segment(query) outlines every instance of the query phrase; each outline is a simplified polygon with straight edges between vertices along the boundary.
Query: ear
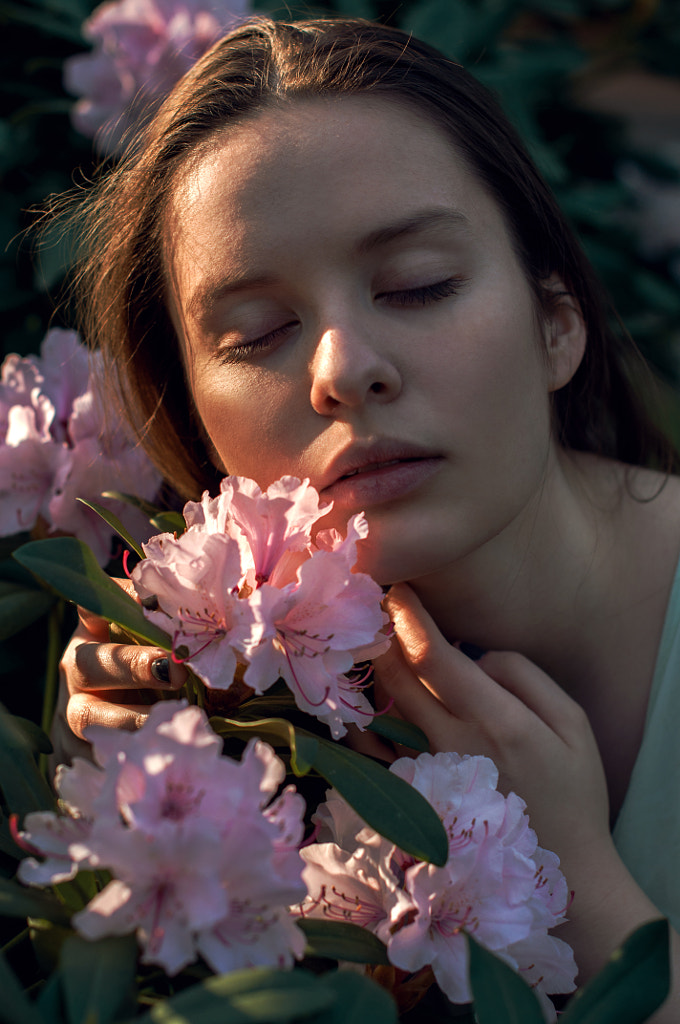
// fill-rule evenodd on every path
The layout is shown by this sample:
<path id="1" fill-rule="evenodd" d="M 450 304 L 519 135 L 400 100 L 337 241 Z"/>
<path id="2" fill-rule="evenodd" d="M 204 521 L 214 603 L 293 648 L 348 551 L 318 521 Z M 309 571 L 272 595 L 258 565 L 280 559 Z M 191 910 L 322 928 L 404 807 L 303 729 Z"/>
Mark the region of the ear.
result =
<path id="1" fill-rule="evenodd" d="M 548 365 L 548 387 L 550 392 L 558 390 L 564 386 L 572 379 L 583 357 L 586 343 L 586 330 L 579 304 L 566 288 L 562 280 L 557 274 L 553 274 L 543 285 L 546 292 L 546 304 L 548 315 L 544 335 Z"/>

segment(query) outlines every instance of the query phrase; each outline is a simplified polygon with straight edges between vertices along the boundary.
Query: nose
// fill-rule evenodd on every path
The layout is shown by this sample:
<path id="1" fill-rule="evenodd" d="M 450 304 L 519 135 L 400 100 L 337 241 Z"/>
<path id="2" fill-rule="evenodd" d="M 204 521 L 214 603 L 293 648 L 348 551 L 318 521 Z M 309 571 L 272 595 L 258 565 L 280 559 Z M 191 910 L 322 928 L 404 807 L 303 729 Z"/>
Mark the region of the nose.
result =
<path id="1" fill-rule="evenodd" d="M 389 353 L 384 352 L 363 332 L 350 326 L 335 326 L 325 330 L 320 339 L 312 359 L 311 372 L 312 381 L 310 396 L 312 406 L 317 413 L 327 416 L 336 414 L 341 407 L 357 408 L 368 402 L 388 403 L 398 396 L 402 388 L 401 374 Z"/>

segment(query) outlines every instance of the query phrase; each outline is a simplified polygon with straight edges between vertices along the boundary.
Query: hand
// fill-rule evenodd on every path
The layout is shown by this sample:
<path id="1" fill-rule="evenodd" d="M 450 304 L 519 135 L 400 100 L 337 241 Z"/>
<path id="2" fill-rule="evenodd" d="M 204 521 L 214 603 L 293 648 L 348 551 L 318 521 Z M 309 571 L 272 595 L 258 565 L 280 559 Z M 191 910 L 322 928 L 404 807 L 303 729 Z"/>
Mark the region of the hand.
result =
<path id="1" fill-rule="evenodd" d="M 179 690 L 187 678 L 187 669 L 174 663 L 169 655 L 160 648 L 110 643 L 107 621 L 79 608 L 79 624 L 65 650 L 61 663 L 59 695 L 52 728 L 52 736 L 56 762 L 71 760 L 73 756 L 89 756 L 89 744 L 84 743 L 84 729 L 94 724 L 133 730 L 145 722 L 150 707 L 158 698 L 159 690 Z M 134 597 L 133 584 L 117 579 L 119 585 Z"/>
<path id="2" fill-rule="evenodd" d="M 375 662 L 376 683 L 385 698 L 393 697 L 397 712 L 426 732 L 432 752 L 452 750 L 462 754 L 482 754 L 491 757 L 499 769 L 501 790 L 513 790 L 524 799 L 540 845 L 559 854 L 570 885 L 575 887 L 597 858 L 603 865 L 616 857 L 609 831 L 607 786 L 597 744 L 584 711 L 536 665 L 517 653 L 488 652 L 476 663 L 446 641 L 409 586 L 401 584 L 391 589 L 386 602 L 399 642 Z"/>

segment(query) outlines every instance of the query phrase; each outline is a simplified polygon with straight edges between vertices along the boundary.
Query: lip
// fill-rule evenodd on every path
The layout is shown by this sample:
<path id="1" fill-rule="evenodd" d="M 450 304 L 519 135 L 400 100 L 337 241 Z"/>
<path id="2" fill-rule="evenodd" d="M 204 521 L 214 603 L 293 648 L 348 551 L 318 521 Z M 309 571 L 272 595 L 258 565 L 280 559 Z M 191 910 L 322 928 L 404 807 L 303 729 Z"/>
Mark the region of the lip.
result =
<path id="1" fill-rule="evenodd" d="M 397 440 L 386 440 L 370 443 L 355 443 L 339 454 L 328 466 L 321 481 L 319 489 L 323 498 L 333 501 L 336 506 L 367 506 L 398 499 L 415 489 L 437 472 L 443 464 L 443 457 L 430 449 Z"/>

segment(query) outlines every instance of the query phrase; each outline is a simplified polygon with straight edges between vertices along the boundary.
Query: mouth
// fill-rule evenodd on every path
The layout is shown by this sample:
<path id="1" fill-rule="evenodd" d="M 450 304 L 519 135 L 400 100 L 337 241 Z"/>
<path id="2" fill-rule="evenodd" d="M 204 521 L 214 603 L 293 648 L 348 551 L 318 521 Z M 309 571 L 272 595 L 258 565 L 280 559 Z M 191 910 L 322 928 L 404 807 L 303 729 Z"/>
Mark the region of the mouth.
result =
<path id="1" fill-rule="evenodd" d="M 340 480 L 346 480 L 366 472 L 374 472 L 392 466 L 399 465 L 403 462 L 417 461 L 414 459 L 393 459 L 381 462 L 371 463 L 361 467 L 352 470 L 339 477 Z"/>
<path id="2" fill-rule="evenodd" d="M 366 506 L 396 499 L 414 489 L 436 472 L 443 463 L 443 455 L 423 447 L 400 441 L 382 441 L 368 444 L 356 443 L 339 454 L 329 465 L 319 487 L 323 497 L 343 506 Z"/>

